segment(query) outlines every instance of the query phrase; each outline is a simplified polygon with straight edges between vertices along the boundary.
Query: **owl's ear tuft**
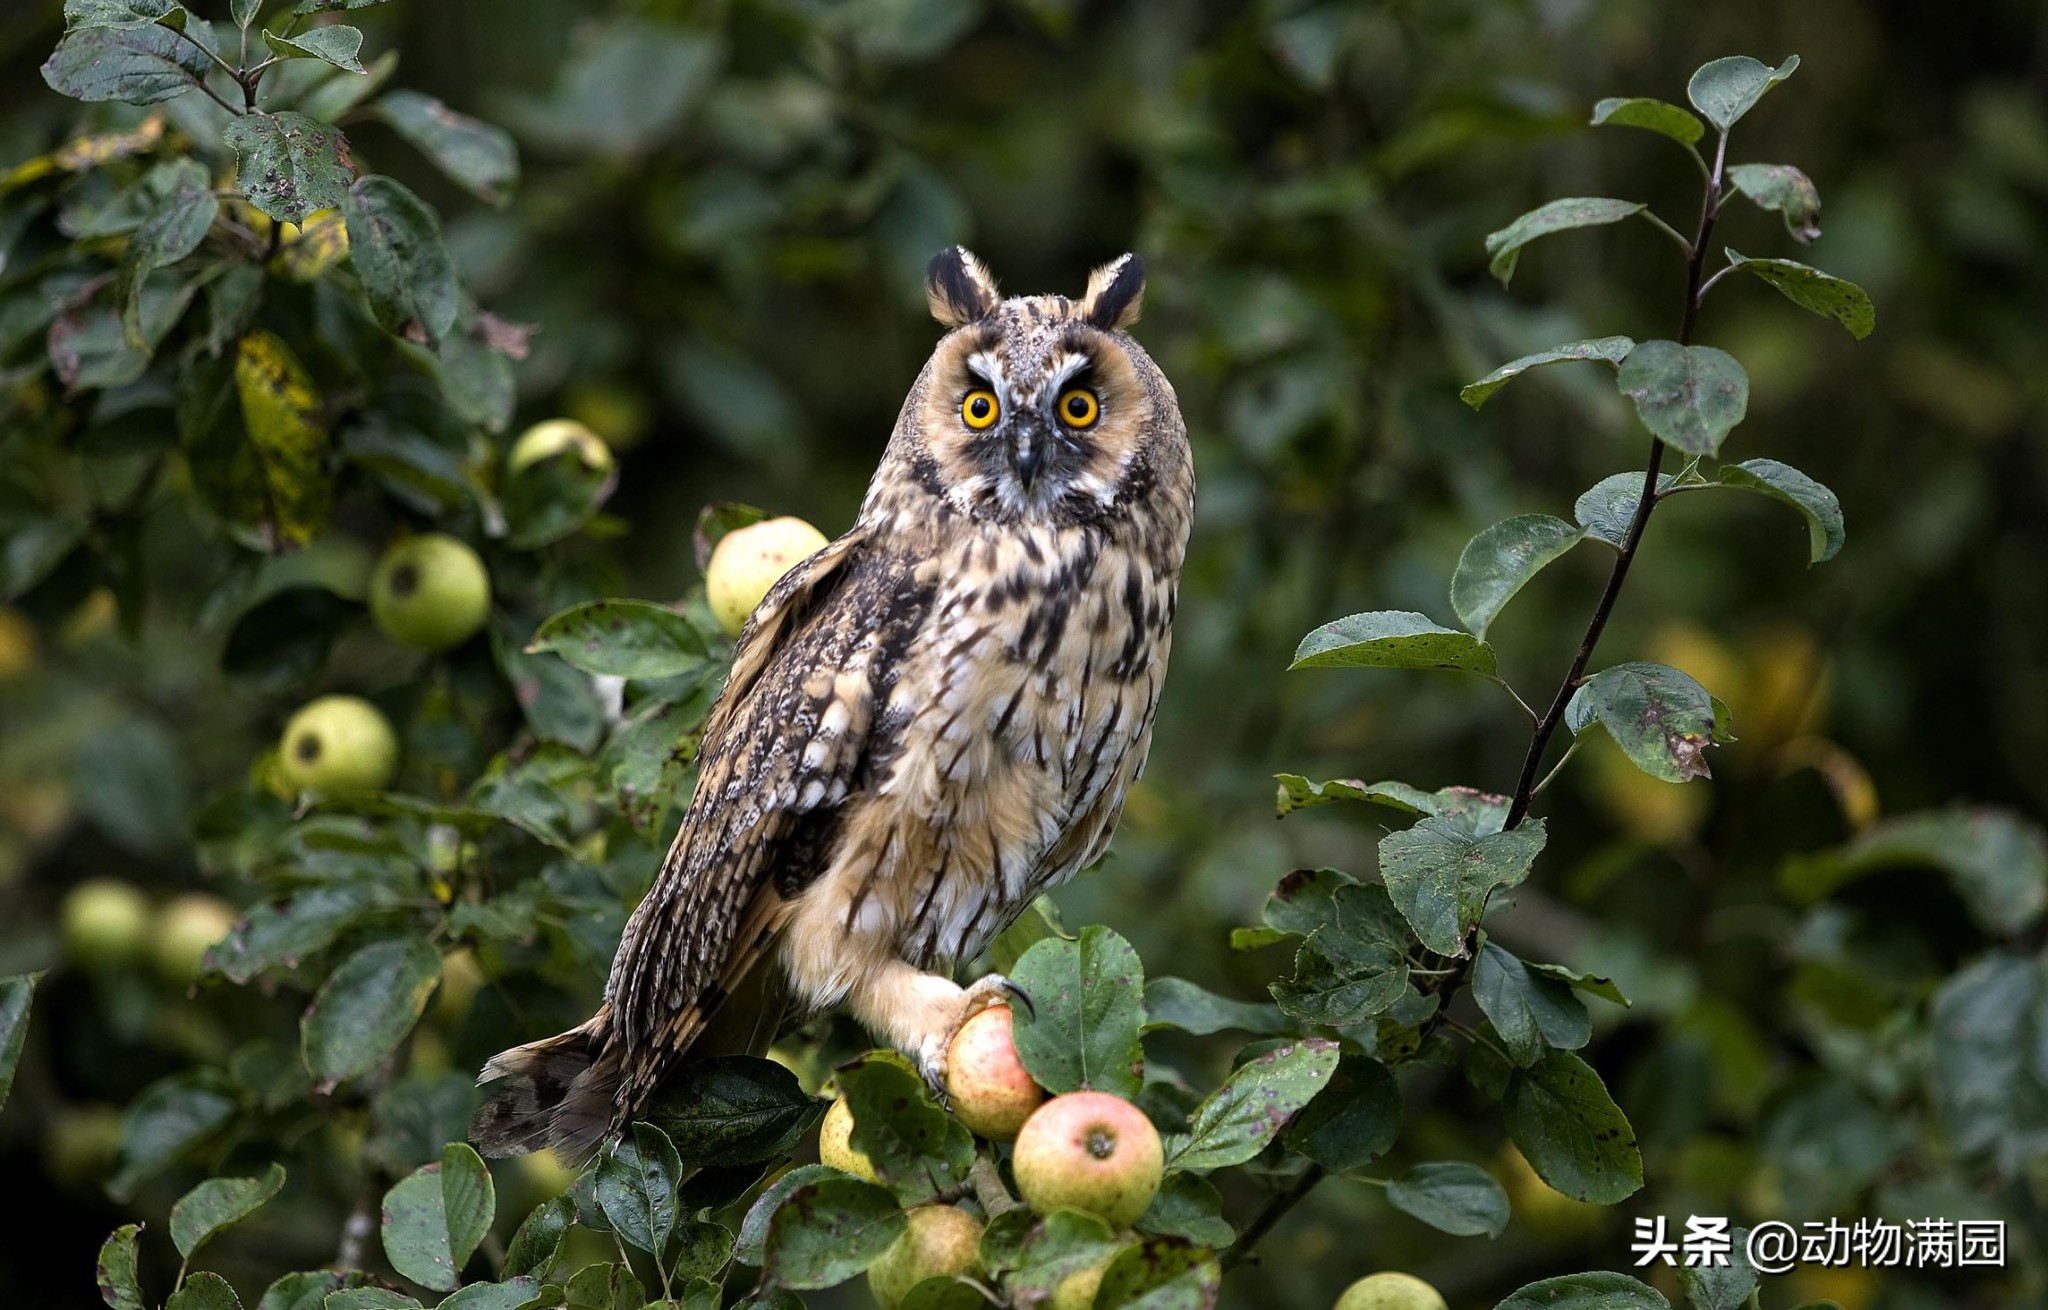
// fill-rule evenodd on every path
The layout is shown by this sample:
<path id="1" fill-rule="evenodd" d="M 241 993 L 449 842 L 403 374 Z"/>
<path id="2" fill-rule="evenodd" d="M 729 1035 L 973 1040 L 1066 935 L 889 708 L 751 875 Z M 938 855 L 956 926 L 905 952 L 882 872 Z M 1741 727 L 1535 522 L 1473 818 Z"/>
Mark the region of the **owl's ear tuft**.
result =
<path id="1" fill-rule="evenodd" d="M 995 280 L 975 255 L 960 245 L 945 248 L 931 259 L 926 269 L 926 292 L 931 313 L 944 327 L 955 328 L 986 318 L 995 310 L 999 301 Z"/>
<path id="2" fill-rule="evenodd" d="M 1096 269 L 1091 275 L 1081 309 L 1082 317 L 1095 326 L 1105 329 L 1121 329 L 1137 321 L 1141 313 L 1145 281 L 1144 263 L 1137 254 L 1128 253 Z"/>

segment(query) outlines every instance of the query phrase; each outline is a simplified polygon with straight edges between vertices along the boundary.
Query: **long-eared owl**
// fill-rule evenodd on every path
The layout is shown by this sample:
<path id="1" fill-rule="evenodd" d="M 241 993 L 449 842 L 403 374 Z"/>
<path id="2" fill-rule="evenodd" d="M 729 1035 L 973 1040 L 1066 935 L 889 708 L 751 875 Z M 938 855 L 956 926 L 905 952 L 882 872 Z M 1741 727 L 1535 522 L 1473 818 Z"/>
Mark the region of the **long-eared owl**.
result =
<path id="1" fill-rule="evenodd" d="M 626 926 L 598 1012 L 576 1029 L 496 1055 L 481 1074 L 492 1089 L 471 1130 L 487 1153 L 507 1154 L 549 1145 L 581 1158 L 632 1119 L 685 1056 L 762 1047 L 785 1022 L 839 1005 L 936 1079 L 958 1025 L 1008 984 L 988 977 L 964 989 L 950 977 L 1039 895 L 1101 855 L 1145 761 L 1166 665 L 1195 488 L 1187 434 L 1171 384 L 1124 328 L 1137 317 L 1144 287 L 1141 261 L 1129 254 L 1095 271 L 1081 300 L 1051 295 L 1003 299 L 976 257 L 956 246 L 933 258 L 926 277 L 930 308 L 948 330 L 913 384 L 853 528 L 781 578 L 752 615 L 701 741 L 698 786 L 658 877 Z"/>

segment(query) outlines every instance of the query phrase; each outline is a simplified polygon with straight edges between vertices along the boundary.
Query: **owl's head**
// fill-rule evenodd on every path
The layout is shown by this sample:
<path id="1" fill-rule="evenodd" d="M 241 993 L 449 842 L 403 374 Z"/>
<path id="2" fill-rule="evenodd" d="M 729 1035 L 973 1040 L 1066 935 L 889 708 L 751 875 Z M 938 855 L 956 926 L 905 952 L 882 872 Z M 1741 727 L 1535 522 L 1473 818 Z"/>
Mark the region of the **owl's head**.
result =
<path id="1" fill-rule="evenodd" d="M 924 490 L 977 520 L 1089 522 L 1116 516 L 1163 479 L 1184 476 L 1186 435 L 1172 388 L 1143 349 L 1123 330 L 1138 317 L 1144 290 L 1143 262 L 1129 253 L 1094 271 L 1080 300 L 1054 295 L 1000 298 L 993 278 L 975 256 L 957 245 L 939 253 L 927 268 L 926 289 L 933 315 L 949 329 L 906 401 L 895 449 Z"/>

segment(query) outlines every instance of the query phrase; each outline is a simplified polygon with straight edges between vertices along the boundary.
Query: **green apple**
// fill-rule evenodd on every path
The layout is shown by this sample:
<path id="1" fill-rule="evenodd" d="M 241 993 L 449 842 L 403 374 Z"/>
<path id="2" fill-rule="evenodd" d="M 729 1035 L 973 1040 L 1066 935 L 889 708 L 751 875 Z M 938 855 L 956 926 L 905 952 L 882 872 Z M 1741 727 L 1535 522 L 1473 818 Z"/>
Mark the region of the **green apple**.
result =
<path id="1" fill-rule="evenodd" d="M 218 897 L 203 893 L 186 893 L 168 902 L 157 915 L 152 946 L 152 959 L 159 974 L 167 981 L 180 986 L 188 986 L 197 979 L 207 950 L 224 939 L 237 921 L 236 910 Z"/>
<path id="2" fill-rule="evenodd" d="M 60 930 L 67 958 L 92 968 L 135 960 L 144 950 L 152 919 L 152 911 L 146 896 L 131 883 L 109 878 L 97 878 L 80 883 L 64 897 L 60 910 Z"/>
<path id="3" fill-rule="evenodd" d="M 1373 1274 L 1354 1282 L 1339 1296 L 1335 1310 L 1449 1310 L 1446 1301 L 1430 1283 L 1407 1273 L 1387 1271 Z"/>
<path id="4" fill-rule="evenodd" d="M 1013 1043 L 1011 1007 L 999 1004 L 980 1011 L 962 1025 L 948 1050 L 945 1083 L 954 1116 L 973 1132 L 991 1141 L 1013 1141 L 1026 1121 L 1045 1099 L 1045 1094 L 1026 1071 Z"/>
<path id="5" fill-rule="evenodd" d="M 854 1123 L 850 1105 L 842 1095 L 829 1107 L 820 1126 L 819 1151 L 821 1163 L 872 1182 L 879 1181 L 879 1175 L 869 1156 L 851 1145 L 850 1138 Z"/>
<path id="6" fill-rule="evenodd" d="M 612 451 L 601 438 L 586 425 L 571 419 L 554 419 L 541 422 L 526 429 L 514 443 L 508 456 L 507 469 L 515 474 L 543 460 L 572 449 L 586 466 L 601 471 L 611 468 L 615 461 Z"/>
<path id="7" fill-rule="evenodd" d="M 376 566 L 370 589 L 370 612 L 381 631 L 398 643 L 430 652 L 449 649 L 469 639 L 486 621 L 491 601 L 491 585 L 484 563 L 470 546 L 454 537 L 436 532 L 408 538 L 387 550 Z"/>
<path id="8" fill-rule="evenodd" d="M 1067 1276 L 1056 1285 L 1049 1301 L 1049 1310 L 1091 1310 L 1105 1273 L 1114 1259 L 1113 1255 Z"/>
<path id="9" fill-rule="evenodd" d="M 304 705 L 288 722 L 281 741 L 279 768 L 297 789 L 319 791 L 380 790 L 389 782 L 396 769 L 398 746 L 391 725 L 375 706 L 360 697 L 328 694 Z"/>
<path id="10" fill-rule="evenodd" d="M 949 1205 L 932 1204 L 918 1207 L 907 1212 L 905 1230 L 868 1269 L 869 1289 L 884 1310 L 894 1310 L 915 1286 L 927 1278 L 956 1276 L 971 1271 L 976 1264 L 983 1223 L 965 1211 Z"/>
<path id="11" fill-rule="evenodd" d="M 719 540 L 706 569 L 706 600 L 715 618 L 729 635 L 737 636 L 756 607 L 787 571 L 826 545 L 828 540 L 817 528 L 800 518 L 786 516 L 756 523 L 729 532 Z"/>
<path id="12" fill-rule="evenodd" d="M 1100 1091 L 1079 1091 L 1052 1098 L 1037 1109 L 1024 1124 L 1016 1139 L 1012 1164 L 1022 1198 L 1041 1216 L 1065 1205 L 1094 1213 L 1118 1228 L 1129 1226 L 1149 1207 L 1163 1175 L 1163 1148 L 1156 1129 L 1137 1105 Z"/>

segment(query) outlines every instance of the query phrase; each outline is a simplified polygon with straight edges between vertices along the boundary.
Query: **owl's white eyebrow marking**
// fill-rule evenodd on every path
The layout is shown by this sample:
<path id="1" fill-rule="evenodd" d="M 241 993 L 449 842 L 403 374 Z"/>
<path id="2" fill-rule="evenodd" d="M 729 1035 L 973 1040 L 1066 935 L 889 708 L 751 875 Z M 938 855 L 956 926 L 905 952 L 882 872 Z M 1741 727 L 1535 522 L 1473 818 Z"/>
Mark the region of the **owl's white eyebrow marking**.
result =
<path id="1" fill-rule="evenodd" d="M 1091 356 L 1078 352 L 1067 352 L 1057 359 L 1053 367 L 1049 372 L 1043 390 L 1057 391 L 1069 379 L 1078 373 L 1092 366 L 1094 362 Z"/>
<path id="2" fill-rule="evenodd" d="M 966 361 L 967 368 L 977 374 L 1001 395 L 1008 392 L 1006 374 L 1002 361 L 993 352 L 983 350 L 969 355 Z"/>

